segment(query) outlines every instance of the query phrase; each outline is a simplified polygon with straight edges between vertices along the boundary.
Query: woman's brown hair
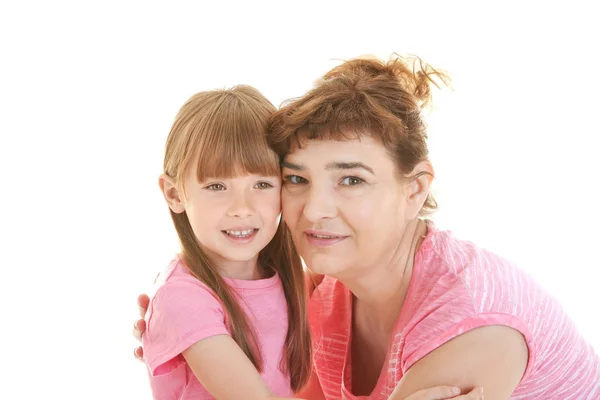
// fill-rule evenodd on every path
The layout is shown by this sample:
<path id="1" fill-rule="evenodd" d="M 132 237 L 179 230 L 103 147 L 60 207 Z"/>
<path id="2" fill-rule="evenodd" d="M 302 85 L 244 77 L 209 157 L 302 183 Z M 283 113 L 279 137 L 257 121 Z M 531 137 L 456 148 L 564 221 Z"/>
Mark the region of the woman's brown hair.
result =
<path id="1" fill-rule="evenodd" d="M 167 140 L 164 161 L 164 173 L 173 179 L 185 194 L 184 178 L 192 166 L 197 165 L 197 179 L 201 182 L 210 177 L 230 178 L 245 173 L 276 177 L 280 175 L 279 161 L 276 154 L 270 149 L 266 140 L 269 119 L 275 111 L 275 107 L 257 90 L 248 86 L 238 86 L 231 89 L 201 92 L 191 97 L 182 107 L 176 117 Z M 280 367 L 290 375 L 292 389 L 297 392 L 308 380 L 311 370 L 311 345 L 306 310 L 306 296 L 302 263 L 291 240 L 291 233 L 282 218 L 274 238 L 259 254 L 259 265 L 276 270 L 282 282 L 287 303 L 288 327 L 283 358 Z M 222 278 L 217 267 L 210 260 L 200 246 L 185 212 L 179 213 L 170 212 L 181 243 L 183 260 L 193 275 L 212 289 L 221 302 L 228 316 L 229 327 L 233 338 L 260 372 L 263 368 L 255 333 L 240 306 L 236 294 Z"/>
<path id="2" fill-rule="evenodd" d="M 405 176 L 411 173 L 419 162 L 428 160 L 427 131 L 421 112 L 431 99 L 431 84 L 438 86 L 438 80 L 446 84 L 449 80 L 445 74 L 431 67 L 416 57 L 404 57 L 394 54 L 388 62 L 372 58 L 362 58 L 346 61 L 325 74 L 306 95 L 285 104 L 271 118 L 269 142 L 282 159 L 287 155 L 294 144 L 301 147 L 301 139 L 347 140 L 364 135 L 374 135 L 380 139 L 394 160 L 400 172 Z M 430 214 L 438 207 L 431 193 L 420 210 L 422 215 Z"/>

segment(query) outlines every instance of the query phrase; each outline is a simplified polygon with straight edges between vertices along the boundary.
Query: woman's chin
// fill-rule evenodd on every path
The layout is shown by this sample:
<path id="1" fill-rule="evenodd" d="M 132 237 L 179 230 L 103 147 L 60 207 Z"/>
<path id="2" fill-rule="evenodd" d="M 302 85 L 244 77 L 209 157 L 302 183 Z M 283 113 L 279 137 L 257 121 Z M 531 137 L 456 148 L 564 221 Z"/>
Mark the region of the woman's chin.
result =
<path id="1" fill-rule="evenodd" d="M 297 248 L 299 254 L 309 270 L 316 274 L 327 275 L 336 278 L 340 275 L 353 269 L 355 265 L 355 257 L 358 253 L 351 247 L 340 247 L 341 243 L 329 248 L 318 248 L 314 246 L 310 246 L 306 241 L 300 241 L 299 245 Z"/>
<path id="2" fill-rule="evenodd" d="M 327 275 L 335 278 L 338 274 L 344 270 L 343 264 L 331 257 L 324 257 L 321 255 L 316 255 L 306 262 L 307 267 L 313 274 Z"/>

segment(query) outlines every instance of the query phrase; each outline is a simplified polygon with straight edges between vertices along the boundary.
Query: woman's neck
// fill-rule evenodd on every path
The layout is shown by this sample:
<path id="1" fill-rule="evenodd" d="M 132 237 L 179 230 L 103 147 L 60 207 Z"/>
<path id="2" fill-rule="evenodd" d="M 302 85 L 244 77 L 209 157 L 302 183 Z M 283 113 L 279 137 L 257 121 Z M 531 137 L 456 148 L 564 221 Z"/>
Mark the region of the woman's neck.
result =
<path id="1" fill-rule="evenodd" d="M 426 235 L 427 229 L 426 222 L 419 218 L 407 224 L 403 236 L 388 263 L 370 268 L 367 273 L 363 273 L 352 279 L 344 279 L 340 280 L 350 289 L 354 296 L 354 307 L 361 310 L 376 325 L 381 325 L 381 329 L 388 330 L 398 317 L 406 296 L 412 275 L 414 257 L 422 239 Z"/>

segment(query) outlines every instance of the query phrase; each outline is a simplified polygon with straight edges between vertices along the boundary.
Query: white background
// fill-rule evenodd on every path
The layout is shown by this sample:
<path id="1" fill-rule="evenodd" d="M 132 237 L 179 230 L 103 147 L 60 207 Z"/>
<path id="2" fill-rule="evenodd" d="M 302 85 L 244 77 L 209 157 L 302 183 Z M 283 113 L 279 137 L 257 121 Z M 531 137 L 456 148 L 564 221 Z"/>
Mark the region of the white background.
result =
<path id="1" fill-rule="evenodd" d="M 20 2 L 0 5 L 0 203 L 0 399 L 149 399 L 144 366 L 133 359 L 131 329 L 136 313 L 135 295 L 149 289 L 153 278 L 178 248 L 174 231 L 157 187 L 166 136 L 178 108 L 194 92 L 244 83 L 257 87 L 275 104 L 308 90 L 313 81 L 342 59 L 368 53 L 386 57 L 393 51 L 416 54 L 452 75 L 454 91 L 439 92 L 430 119 L 431 155 L 438 174 L 435 189 L 441 208 L 435 218 L 438 225 L 514 260 L 559 298 L 586 338 L 600 350 L 598 231 L 600 227 L 598 119 L 599 93 L 598 28 L 591 2 L 377 2 L 256 2 L 212 4 L 168 2 Z"/>

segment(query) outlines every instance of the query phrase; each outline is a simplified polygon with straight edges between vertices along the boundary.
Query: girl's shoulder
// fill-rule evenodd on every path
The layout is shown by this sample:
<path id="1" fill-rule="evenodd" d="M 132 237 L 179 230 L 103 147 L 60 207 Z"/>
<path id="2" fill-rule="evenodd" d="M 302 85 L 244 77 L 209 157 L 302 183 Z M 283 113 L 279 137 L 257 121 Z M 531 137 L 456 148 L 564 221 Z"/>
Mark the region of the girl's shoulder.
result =
<path id="1" fill-rule="evenodd" d="M 209 290 L 208 286 L 198 279 L 191 273 L 183 260 L 179 257 L 174 257 L 169 263 L 158 275 L 155 280 L 154 285 L 155 292 L 166 286 L 168 287 L 173 285 L 178 286 L 185 286 L 189 285 L 193 287 L 203 288 Z"/>
<path id="2" fill-rule="evenodd" d="M 220 309 L 222 305 L 215 293 L 204 283 L 191 274 L 184 261 L 181 258 L 177 257 L 170 261 L 166 268 L 156 277 L 154 288 L 154 292 L 151 298 L 151 308 L 156 308 L 160 302 L 160 306 L 170 308 L 198 307 L 203 308 L 208 307 Z"/>

